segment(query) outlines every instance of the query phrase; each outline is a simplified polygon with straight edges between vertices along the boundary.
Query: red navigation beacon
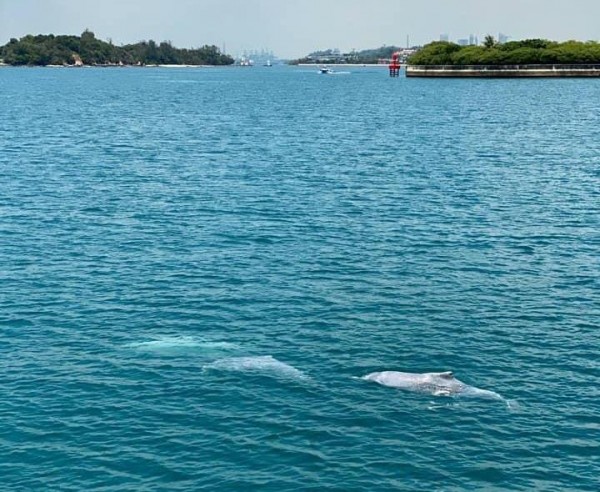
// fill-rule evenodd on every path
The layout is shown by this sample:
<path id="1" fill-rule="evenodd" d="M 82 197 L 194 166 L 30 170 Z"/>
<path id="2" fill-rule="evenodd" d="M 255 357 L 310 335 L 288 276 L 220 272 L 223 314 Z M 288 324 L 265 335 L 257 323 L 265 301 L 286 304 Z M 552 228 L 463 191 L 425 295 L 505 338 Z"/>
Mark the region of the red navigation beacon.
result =
<path id="1" fill-rule="evenodd" d="M 398 52 L 394 52 L 392 56 L 392 60 L 390 64 L 389 65 L 389 71 L 390 77 L 399 77 L 400 70 L 401 66 L 400 61 L 399 59 L 400 55 Z"/>

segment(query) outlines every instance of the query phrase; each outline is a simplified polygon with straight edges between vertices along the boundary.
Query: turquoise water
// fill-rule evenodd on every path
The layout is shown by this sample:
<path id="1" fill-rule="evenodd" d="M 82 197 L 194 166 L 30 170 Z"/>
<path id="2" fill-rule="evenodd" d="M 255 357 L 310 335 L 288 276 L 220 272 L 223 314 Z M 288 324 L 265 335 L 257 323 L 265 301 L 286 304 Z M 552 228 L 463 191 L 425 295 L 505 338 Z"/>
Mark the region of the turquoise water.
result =
<path id="1" fill-rule="evenodd" d="M 0 69 L 0 381 L 0 489 L 5 490 L 337 490 L 341 491 L 598 490 L 600 471 L 600 110 L 600 80 L 446 80 L 390 79 L 384 69 L 353 69 L 349 75 L 320 76 L 313 69 Z M 359 379 L 368 373 L 386 370 L 421 372 L 452 370 L 462 382 L 501 394 L 503 401 L 410 393 Z"/>

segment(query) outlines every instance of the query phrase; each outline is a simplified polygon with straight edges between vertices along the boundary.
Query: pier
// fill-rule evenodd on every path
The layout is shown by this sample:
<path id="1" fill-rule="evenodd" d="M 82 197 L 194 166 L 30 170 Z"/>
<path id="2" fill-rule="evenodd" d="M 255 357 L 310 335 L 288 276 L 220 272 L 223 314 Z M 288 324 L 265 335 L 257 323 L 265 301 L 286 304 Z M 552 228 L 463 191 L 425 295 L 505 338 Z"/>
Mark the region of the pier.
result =
<path id="1" fill-rule="evenodd" d="M 534 65 L 417 65 L 407 65 L 406 70 L 406 77 L 457 78 L 475 77 L 482 78 L 514 78 L 537 77 L 600 77 L 600 64 L 578 64 L 572 65 L 560 64 Z"/>

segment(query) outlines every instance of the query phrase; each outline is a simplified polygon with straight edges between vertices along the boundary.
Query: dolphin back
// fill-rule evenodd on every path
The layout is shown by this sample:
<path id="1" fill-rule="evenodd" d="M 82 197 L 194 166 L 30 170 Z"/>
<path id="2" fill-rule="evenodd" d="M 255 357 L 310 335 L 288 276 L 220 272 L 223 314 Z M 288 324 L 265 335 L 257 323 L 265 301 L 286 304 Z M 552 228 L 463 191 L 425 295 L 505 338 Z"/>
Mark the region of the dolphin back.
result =
<path id="1" fill-rule="evenodd" d="M 364 380 L 373 381 L 385 386 L 406 389 L 412 389 L 416 388 L 423 378 L 423 376 L 419 374 L 408 373 L 393 371 L 383 371 L 381 372 L 377 372 L 371 373 L 363 377 Z"/>
<path id="2" fill-rule="evenodd" d="M 382 385 L 411 391 L 430 394 L 436 396 L 450 396 L 496 400 L 506 401 L 501 395 L 493 391 L 478 388 L 464 383 L 454 377 L 453 373 L 449 371 L 434 373 L 409 373 L 393 371 L 384 371 L 380 372 L 373 372 L 362 377 L 362 379 L 375 382 Z"/>

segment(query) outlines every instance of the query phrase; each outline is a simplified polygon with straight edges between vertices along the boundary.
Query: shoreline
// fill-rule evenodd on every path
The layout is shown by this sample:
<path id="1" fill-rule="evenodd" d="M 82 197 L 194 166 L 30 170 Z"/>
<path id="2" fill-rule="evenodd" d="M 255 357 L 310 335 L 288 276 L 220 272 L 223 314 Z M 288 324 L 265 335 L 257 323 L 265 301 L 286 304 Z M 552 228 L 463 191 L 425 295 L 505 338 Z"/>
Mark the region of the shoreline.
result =
<path id="1" fill-rule="evenodd" d="M 168 68 L 172 69 L 181 68 L 221 68 L 234 67 L 234 65 L 99 65 L 101 64 L 95 65 L 13 65 L 0 63 L 0 68 L 47 68 L 70 69 L 102 68 L 113 68 L 118 69 L 137 68 L 141 69 L 146 68 Z"/>
<path id="2" fill-rule="evenodd" d="M 230 65 L 176 65 L 172 64 L 150 65 L 97 65 L 13 65 L 0 63 L 0 68 L 59 68 L 72 69 L 101 68 L 115 68 L 119 69 L 130 68 L 166 68 L 171 69 L 194 68 L 242 68 L 247 69 L 256 67 L 243 67 L 234 64 Z M 318 68 L 323 66 L 341 68 L 345 67 L 350 68 L 388 68 L 388 64 L 303 64 L 291 65 L 283 64 L 283 66 L 309 68 Z"/>
<path id="3" fill-rule="evenodd" d="M 553 64 L 541 65 L 467 65 L 461 66 L 439 65 L 406 65 L 406 77 L 447 78 L 550 78 L 573 77 L 600 77 L 600 65 L 569 65 Z"/>
<path id="4" fill-rule="evenodd" d="M 323 66 L 332 67 L 338 67 L 369 68 L 375 67 L 388 68 L 388 64 L 361 64 L 339 63 L 338 64 L 332 63 L 325 63 L 321 64 L 313 63 L 302 63 L 295 65 L 291 65 L 289 66 L 308 67 L 314 67 L 318 68 Z"/>

